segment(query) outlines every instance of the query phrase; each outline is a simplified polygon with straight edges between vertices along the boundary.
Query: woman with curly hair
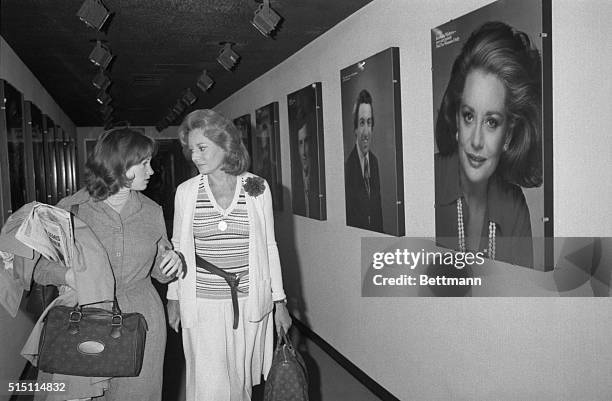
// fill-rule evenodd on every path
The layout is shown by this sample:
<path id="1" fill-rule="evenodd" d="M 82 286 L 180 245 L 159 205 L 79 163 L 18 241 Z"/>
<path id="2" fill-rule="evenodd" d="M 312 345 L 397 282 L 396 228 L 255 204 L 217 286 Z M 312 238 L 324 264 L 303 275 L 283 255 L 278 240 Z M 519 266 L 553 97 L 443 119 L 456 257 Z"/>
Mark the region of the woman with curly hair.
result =
<path id="1" fill-rule="evenodd" d="M 73 210 L 73 206 L 78 206 L 77 217 L 88 225 L 105 249 L 115 280 L 115 293 L 122 313 L 139 312 L 145 317 L 148 328 L 142 368 L 139 377 L 112 377 L 102 399 L 120 401 L 129 400 L 160 401 L 162 394 L 163 366 L 166 340 L 166 326 L 163 305 L 159 296 L 151 281 L 151 276 L 164 283 L 174 278 L 176 274 L 182 271 L 182 261 L 167 239 L 165 223 L 161 207 L 141 193 L 147 186 L 150 178 L 154 173 L 150 165 L 151 159 L 155 151 L 155 142 L 150 138 L 130 128 L 120 128 L 104 132 L 99 138 L 92 154 L 86 163 L 86 187 L 60 201 L 57 206 L 67 210 Z M 34 279 L 41 284 L 67 285 L 76 289 L 74 271 L 56 263 L 41 259 L 34 271 Z"/>
<path id="2" fill-rule="evenodd" d="M 436 235 L 444 245 L 462 251 L 471 250 L 486 251 L 489 258 L 529 267 L 533 265 L 530 215 L 521 187 L 536 187 L 542 184 L 541 149 L 541 64 L 539 52 L 532 45 L 527 35 L 501 22 L 488 22 L 472 33 L 454 62 L 450 79 L 443 98 L 437 118 L 435 133 L 438 150 L 435 161 L 436 191 Z"/>
<path id="3" fill-rule="evenodd" d="M 279 256 L 274 234 L 274 223 L 270 188 L 264 179 L 246 172 L 250 159 L 239 132 L 230 120 L 211 110 L 196 110 L 186 116 L 179 129 L 179 139 L 189 149 L 192 159 L 200 174 L 180 185 L 176 191 L 173 242 L 176 249 L 183 253 L 187 267 L 187 273 L 184 278 L 170 284 L 168 292 L 168 315 L 171 326 L 177 331 L 180 323 L 187 367 L 186 378 L 186 401 L 239 401 L 251 399 L 252 386 L 260 383 L 261 375 L 267 376 L 272 361 L 273 339 L 271 312 L 275 308 L 274 319 L 277 331 L 290 329 L 291 319 L 287 310 Z"/>

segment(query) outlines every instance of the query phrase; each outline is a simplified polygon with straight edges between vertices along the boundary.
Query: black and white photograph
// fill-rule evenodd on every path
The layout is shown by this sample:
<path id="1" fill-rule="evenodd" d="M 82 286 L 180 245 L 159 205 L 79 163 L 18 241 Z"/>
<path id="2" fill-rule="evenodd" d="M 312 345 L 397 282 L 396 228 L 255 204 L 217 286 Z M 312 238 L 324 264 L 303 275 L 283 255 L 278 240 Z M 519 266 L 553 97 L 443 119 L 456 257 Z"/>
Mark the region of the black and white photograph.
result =
<path id="1" fill-rule="evenodd" d="M 0 401 L 588 401 L 612 401 L 612 323 L 609 299 L 612 295 L 612 45 L 612 0 L 0 0 Z"/>
<path id="2" fill-rule="evenodd" d="M 404 223 L 402 143 L 399 72 L 399 48 L 390 48 L 341 70 L 342 125 L 343 129 L 346 218 L 346 225 L 377 232 L 400 236 L 404 235 L 405 227 Z"/>
<path id="3" fill-rule="evenodd" d="M 292 205 L 294 214 L 319 220 L 326 220 L 325 182 L 323 113 L 321 89 L 321 83 L 316 82 L 286 96 L 287 100 L 289 120 L 289 131 L 291 162 L 291 181 Z"/>
<path id="4" fill-rule="evenodd" d="M 240 131 L 242 140 L 249 154 L 252 155 L 252 131 L 251 114 L 246 114 L 241 116 L 234 119 L 233 122 L 237 129 Z M 252 165 L 250 167 L 252 170 Z"/>
<path id="5" fill-rule="evenodd" d="M 545 270 L 544 249 L 545 226 L 552 226 L 552 215 L 545 205 L 552 194 L 545 191 L 544 169 L 551 175 L 552 160 L 544 157 L 543 145 L 547 136 L 551 145 L 551 127 L 543 126 L 543 81 L 552 73 L 542 69 L 542 2 L 519 0 L 514 2 L 498 1 L 432 29 L 431 34 L 435 139 L 435 214 L 436 236 L 442 244 L 452 249 L 485 251 L 489 258 L 504 261 L 515 265 Z"/>
<path id="6" fill-rule="evenodd" d="M 253 139 L 253 152 L 252 157 L 253 173 L 262 177 L 268 182 L 272 193 L 273 203 L 274 210 L 283 210 L 283 200 L 281 171 L 280 150 L 280 142 L 278 102 L 274 102 L 255 110 L 255 118 L 256 127 Z"/>

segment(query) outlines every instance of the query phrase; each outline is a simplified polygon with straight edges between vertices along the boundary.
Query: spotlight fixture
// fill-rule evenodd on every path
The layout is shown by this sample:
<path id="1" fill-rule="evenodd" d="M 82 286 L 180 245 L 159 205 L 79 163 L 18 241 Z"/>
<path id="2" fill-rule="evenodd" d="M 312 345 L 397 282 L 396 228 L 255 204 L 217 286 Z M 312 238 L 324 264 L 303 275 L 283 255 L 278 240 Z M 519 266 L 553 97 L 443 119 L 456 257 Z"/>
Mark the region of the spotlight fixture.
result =
<path id="1" fill-rule="evenodd" d="M 240 57 L 237 53 L 233 51 L 231 47 L 233 43 L 227 42 L 223 42 L 224 47 L 221 51 L 217 59 L 217 60 L 226 70 L 231 71 L 235 66 L 238 61 L 239 61 Z"/>
<path id="2" fill-rule="evenodd" d="M 280 14 L 278 14 L 270 7 L 269 0 L 263 0 L 263 2 L 254 13 L 254 17 L 251 22 L 253 26 L 259 30 L 264 36 L 271 37 L 274 31 L 281 20 Z"/>
<path id="3" fill-rule="evenodd" d="M 111 105 L 107 104 L 100 108 L 100 111 L 102 115 L 105 120 L 109 118 L 113 112 L 114 110 L 114 109 Z"/>
<path id="4" fill-rule="evenodd" d="M 96 75 L 92 81 L 93 86 L 101 90 L 106 90 L 111 83 L 111 81 L 109 77 L 104 73 L 104 70 L 100 69 L 99 73 Z"/>
<path id="5" fill-rule="evenodd" d="M 170 110 L 166 118 L 169 124 L 171 124 L 176 120 L 180 113 L 176 111 L 174 107 L 172 108 L 170 108 Z"/>
<path id="6" fill-rule="evenodd" d="M 189 87 L 188 89 L 186 89 L 182 96 L 181 101 L 187 106 L 193 105 L 197 100 L 197 97 L 193 93 Z"/>
<path id="7" fill-rule="evenodd" d="M 104 105 L 108 105 L 112 100 L 111 96 L 104 90 L 102 90 L 97 94 L 96 99 L 100 104 Z"/>
<path id="8" fill-rule="evenodd" d="M 85 0 L 81 7 L 76 14 L 86 25 L 99 31 L 110 16 L 110 12 L 105 7 L 101 0 Z"/>
<path id="9" fill-rule="evenodd" d="M 106 69 L 113 57 L 110 51 L 106 45 L 103 45 L 101 41 L 97 41 L 96 45 L 92 51 L 89 56 L 89 60 L 94 64 L 102 68 L 102 69 Z"/>
<path id="10" fill-rule="evenodd" d="M 181 114 L 185 109 L 185 105 L 180 99 L 174 106 L 172 109 L 172 110 L 176 116 L 180 116 Z"/>
<path id="11" fill-rule="evenodd" d="M 198 88 L 203 92 L 207 91 L 211 88 L 214 83 L 214 82 L 211 77 L 207 74 L 207 70 L 204 70 L 201 75 L 198 79 L 197 84 Z"/>

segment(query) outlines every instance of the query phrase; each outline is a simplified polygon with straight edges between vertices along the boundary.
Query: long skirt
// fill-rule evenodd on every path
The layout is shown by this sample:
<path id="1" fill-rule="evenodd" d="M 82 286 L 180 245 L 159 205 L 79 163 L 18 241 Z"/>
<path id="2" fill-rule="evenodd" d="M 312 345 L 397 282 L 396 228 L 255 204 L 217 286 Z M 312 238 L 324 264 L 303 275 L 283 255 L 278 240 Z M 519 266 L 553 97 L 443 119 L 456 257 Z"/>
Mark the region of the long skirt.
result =
<path id="1" fill-rule="evenodd" d="M 247 297 L 239 299 L 239 321 L 237 329 L 233 330 L 233 312 L 231 299 L 216 300 L 197 298 L 198 327 L 182 330 L 183 341 L 186 363 L 186 401 L 251 401 L 252 386 L 260 383 L 263 370 L 265 352 L 272 354 L 273 320 L 268 313 L 260 322 L 250 322 L 247 318 Z"/>

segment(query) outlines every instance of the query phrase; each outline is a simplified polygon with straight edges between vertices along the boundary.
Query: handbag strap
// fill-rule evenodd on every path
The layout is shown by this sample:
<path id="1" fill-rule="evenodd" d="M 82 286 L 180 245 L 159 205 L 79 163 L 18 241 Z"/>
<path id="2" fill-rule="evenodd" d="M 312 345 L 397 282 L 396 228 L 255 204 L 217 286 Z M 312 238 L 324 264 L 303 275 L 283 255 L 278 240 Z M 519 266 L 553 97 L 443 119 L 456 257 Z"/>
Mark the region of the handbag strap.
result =
<path id="1" fill-rule="evenodd" d="M 106 300 L 94 302 L 82 305 L 77 304 L 75 307 L 75 311 L 81 312 L 81 308 L 85 306 L 101 303 L 106 303 L 111 302 L 113 303 L 112 312 L 114 316 L 121 316 L 122 314 L 121 310 L 118 303 L 116 295 L 116 282 L 113 291 L 113 300 Z M 76 203 L 71 205 L 70 212 L 74 217 L 78 217 L 79 210 L 80 204 Z"/>
<path id="2" fill-rule="evenodd" d="M 116 295 L 115 295 L 113 300 L 106 300 L 94 302 L 86 304 L 78 304 L 74 307 L 76 311 L 78 307 L 79 312 L 84 307 L 91 305 L 102 303 L 108 303 L 112 302 L 113 304 L 112 311 L 113 315 L 122 315 L 122 312 L 120 308 L 117 300 Z"/>
<path id="3" fill-rule="evenodd" d="M 281 346 L 283 342 L 291 349 L 293 349 L 293 347 L 292 343 L 284 329 L 281 326 L 280 331 L 280 335 L 278 335 L 277 340 L 277 344 L 276 346 L 277 348 Z"/>

